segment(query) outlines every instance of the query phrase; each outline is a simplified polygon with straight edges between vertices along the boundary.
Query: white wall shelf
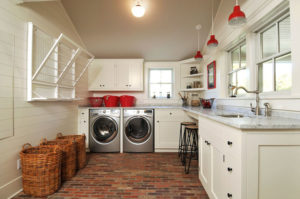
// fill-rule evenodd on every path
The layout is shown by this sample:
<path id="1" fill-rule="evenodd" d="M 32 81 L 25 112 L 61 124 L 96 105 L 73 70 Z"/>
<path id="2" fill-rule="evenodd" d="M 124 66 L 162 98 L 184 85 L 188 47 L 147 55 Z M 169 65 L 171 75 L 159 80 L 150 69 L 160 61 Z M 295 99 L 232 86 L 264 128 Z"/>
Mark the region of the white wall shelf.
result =
<path id="1" fill-rule="evenodd" d="M 200 64 L 201 60 L 198 60 L 194 58 L 191 58 L 187 59 L 180 61 L 180 64 Z"/>
<path id="2" fill-rule="evenodd" d="M 75 91 L 76 85 L 94 58 L 95 57 L 66 36 L 62 34 L 57 38 L 52 37 L 38 28 L 38 27 L 29 21 L 28 26 L 28 37 L 27 70 L 27 101 L 68 101 L 77 100 Z"/>
<path id="3" fill-rule="evenodd" d="M 183 89 L 180 91 L 185 92 L 191 92 L 200 91 L 204 91 L 207 89 L 203 88 L 192 88 L 190 89 Z"/>
<path id="4" fill-rule="evenodd" d="M 197 73 L 199 74 L 194 74 L 186 76 L 183 77 L 185 78 L 192 78 L 199 77 L 203 76 L 203 73 Z"/>

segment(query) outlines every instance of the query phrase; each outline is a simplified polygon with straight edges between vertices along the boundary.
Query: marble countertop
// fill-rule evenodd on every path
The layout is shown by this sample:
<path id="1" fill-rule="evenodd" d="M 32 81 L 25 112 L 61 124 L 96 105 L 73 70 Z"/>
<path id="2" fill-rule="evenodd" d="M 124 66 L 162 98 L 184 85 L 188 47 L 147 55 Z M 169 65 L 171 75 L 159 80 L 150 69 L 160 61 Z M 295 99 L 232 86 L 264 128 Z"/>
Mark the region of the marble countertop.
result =
<path id="1" fill-rule="evenodd" d="M 300 129 L 300 119 L 296 119 L 283 117 L 273 116 L 269 117 L 261 116 L 250 115 L 246 113 L 240 113 L 236 111 L 225 110 L 219 109 L 204 109 L 200 107 L 194 107 L 186 106 L 188 107 L 183 107 L 179 105 L 138 105 L 134 107 L 116 107 L 120 109 L 178 109 L 182 109 L 188 112 L 196 114 L 224 124 L 233 127 L 240 129 L 248 130 L 252 130 L 283 129 L 287 129 L 291 130 L 296 129 Z M 240 114 L 245 117 L 239 118 L 233 118 L 223 117 L 219 115 L 229 115 L 231 114 Z M 81 108 L 98 109 L 110 109 L 115 107 L 79 107 Z"/>
<path id="2" fill-rule="evenodd" d="M 198 107 L 182 107 L 185 111 L 197 114 L 199 115 L 230 126 L 241 129 L 250 130 L 255 130 L 262 129 L 260 130 L 273 129 L 300 129 L 300 120 L 298 119 L 279 117 L 272 116 L 270 117 L 250 115 L 248 115 L 244 113 L 239 113 L 231 111 L 218 109 L 205 109 Z M 232 114 L 240 114 L 244 116 L 245 117 L 239 118 L 230 118 L 219 116 L 222 115 L 229 115 Z"/>

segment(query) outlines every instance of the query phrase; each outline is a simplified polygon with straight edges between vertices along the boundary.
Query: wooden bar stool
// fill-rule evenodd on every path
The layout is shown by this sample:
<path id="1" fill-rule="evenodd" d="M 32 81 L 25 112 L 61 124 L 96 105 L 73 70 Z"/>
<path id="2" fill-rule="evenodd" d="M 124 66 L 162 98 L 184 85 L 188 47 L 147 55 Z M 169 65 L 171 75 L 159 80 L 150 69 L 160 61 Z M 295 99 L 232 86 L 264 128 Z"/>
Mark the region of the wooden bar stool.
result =
<path id="1" fill-rule="evenodd" d="M 178 157 L 180 157 L 181 159 L 183 148 L 182 149 L 183 144 L 183 138 L 182 127 L 194 125 L 196 125 L 196 123 L 194 122 L 181 122 L 180 127 L 179 143 L 178 148 Z"/>
<path id="2" fill-rule="evenodd" d="M 183 155 L 183 163 L 185 167 L 185 173 L 188 174 L 189 172 L 191 161 L 194 157 L 197 159 L 198 159 L 198 126 L 194 125 L 190 125 L 185 127 L 185 130 L 183 138 L 183 143 L 184 141 L 183 148 L 183 152 L 182 157 Z"/>

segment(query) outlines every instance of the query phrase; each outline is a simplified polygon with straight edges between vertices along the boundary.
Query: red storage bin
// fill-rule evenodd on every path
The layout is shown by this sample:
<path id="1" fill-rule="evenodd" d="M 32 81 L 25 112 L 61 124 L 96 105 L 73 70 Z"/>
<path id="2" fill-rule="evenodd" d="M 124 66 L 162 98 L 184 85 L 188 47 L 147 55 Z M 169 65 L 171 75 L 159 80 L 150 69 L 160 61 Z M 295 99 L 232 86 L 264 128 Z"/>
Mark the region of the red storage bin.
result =
<path id="1" fill-rule="evenodd" d="M 120 97 L 120 103 L 122 107 L 131 107 L 135 106 L 136 98 L 134 96 L 124 95 Z"/>
<path id="2" fill-rule="evenodd" d="M 103 98 L 101 97 L 89 97 L 89 100 L 92 107 L 101 107 L 103 102 Z"/>
<path id="3" fill-rule="evenodd" d="M 108 95 L 103 97 L 104 101 L 105 107 L 117 107 L 119 104 L 119 97 L 117 96 Z"/>

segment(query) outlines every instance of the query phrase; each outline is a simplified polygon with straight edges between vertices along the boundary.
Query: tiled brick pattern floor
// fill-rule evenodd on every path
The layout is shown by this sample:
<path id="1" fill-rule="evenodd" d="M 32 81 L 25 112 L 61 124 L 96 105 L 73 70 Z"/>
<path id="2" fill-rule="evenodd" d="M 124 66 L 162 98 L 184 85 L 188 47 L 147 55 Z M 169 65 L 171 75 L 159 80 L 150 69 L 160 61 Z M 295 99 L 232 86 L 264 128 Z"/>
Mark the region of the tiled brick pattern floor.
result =
<path id="1" fill-rule="evenodd" d="M 129 154 L 93 153 L 88 155 L 88 165 L 83 169 L 77 172 L 76 176 L 70 181 L 65 182 L 58 192 L 48 197 L 54 199 L 60 199 L 65 198 L 69 199 L 86 198 L 171 198 L 186 198 L 209 199 L 198 178 L 197 161 L 193 160 L 191 165 L 190 174 L 185 174 L 184 169 L 179 160 L 177 153 L 153 153 Z M 26 198 L 32 198 L 21 193 L 15 199 Z"/>

